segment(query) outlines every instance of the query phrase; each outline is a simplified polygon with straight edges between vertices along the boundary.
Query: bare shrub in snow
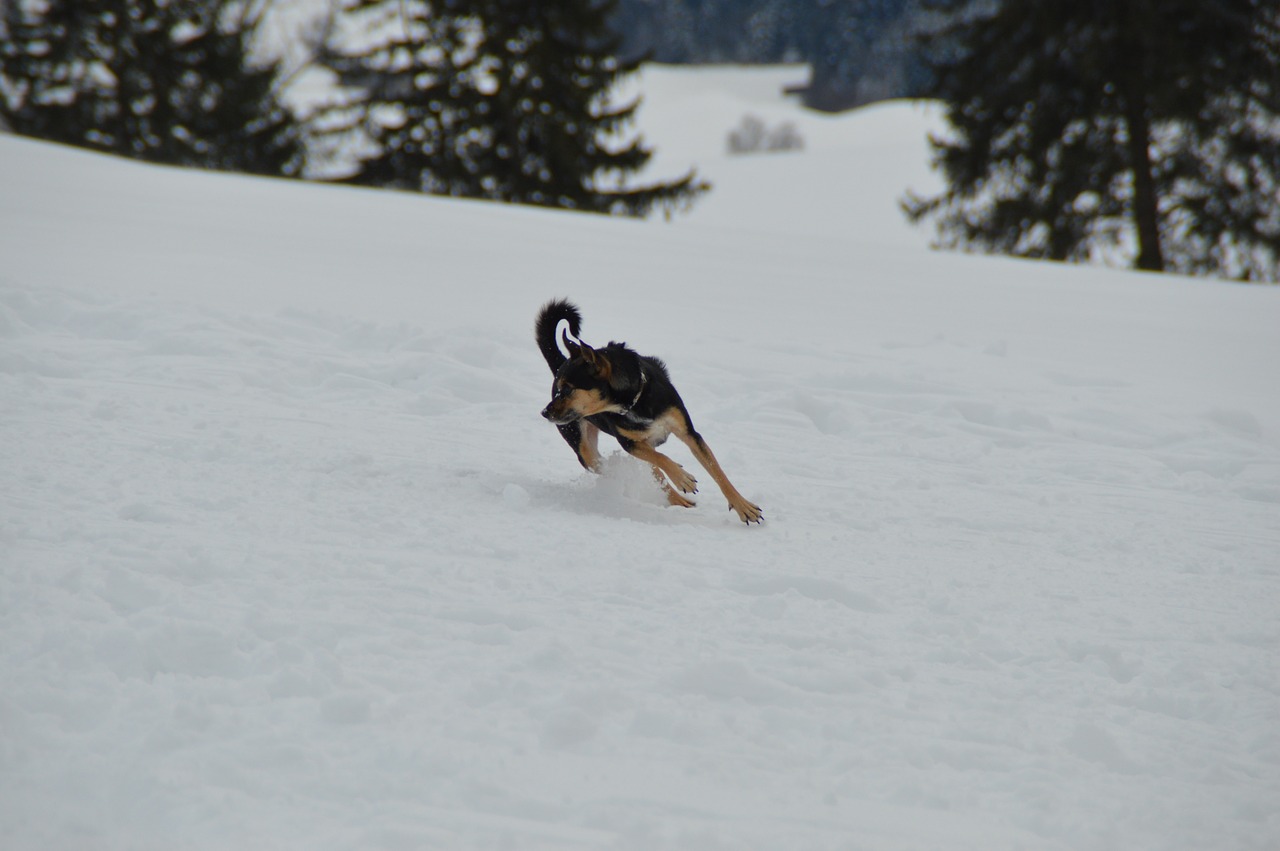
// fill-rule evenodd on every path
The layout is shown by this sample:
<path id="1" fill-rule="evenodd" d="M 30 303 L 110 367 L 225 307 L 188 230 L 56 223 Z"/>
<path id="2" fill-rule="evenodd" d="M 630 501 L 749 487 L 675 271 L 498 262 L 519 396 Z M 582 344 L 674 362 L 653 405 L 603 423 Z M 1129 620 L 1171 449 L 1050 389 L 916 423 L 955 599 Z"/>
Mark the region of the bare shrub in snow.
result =
<path id="1" fill-rule="evenodd" d="M 748 114 L 743 116 L 738 127 L 730 131 L 727 140 L 727 149 L 729 153 L 735 155 L 802 150 L 804 146 L 804 140 L 793 122 L 783 122 L 772 128 L 761 118 L 753 114 Z"/>

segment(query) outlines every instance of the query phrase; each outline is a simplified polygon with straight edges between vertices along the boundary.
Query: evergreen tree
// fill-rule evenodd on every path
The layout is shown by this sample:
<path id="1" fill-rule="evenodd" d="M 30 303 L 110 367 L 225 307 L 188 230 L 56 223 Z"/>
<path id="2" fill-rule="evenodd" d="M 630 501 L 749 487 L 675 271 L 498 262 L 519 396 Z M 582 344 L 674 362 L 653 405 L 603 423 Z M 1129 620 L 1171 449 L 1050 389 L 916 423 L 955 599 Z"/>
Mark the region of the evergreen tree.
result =
<path id="1" fill-rule="evenodd" d="M 934 0 L 934 6 L 969 9 L 927 39 L 937 58 L 930 94 L 946 102 L 951 133 L 932 142 L 949 189 L 933 199 L 909 198 L 904 205 L 911 219 L 937 214 L 944 244 L 1061 260 L 1082 260 L 1135 246 L 1135 267 L 1273 280 L 1280 270 L 1280 44 L 1280 9 L 1265 0 L 1122 0 L 1083 3 L 1076 0 L 986 0 L 976 4 Z"/>
<path id="2" fill-rule="evenodd" d="M 623 212 L 643 216 L 654 204 L 669 205 L 688 200 L 702 190 L 691 173 L 674 183 L 623 189 L 624 178 L 639 171 L 652 156 L 639 138 L 624 139 L 625 128 L 633 121 L 639 101 L 616 105 L 607 99 L 620 80 L 638 69 L 639 60 L 624 62 L 617 58 L 620 40 L 607 23 L 617 0 L 563 0 L 534 4 L 519 0 L 481 0 L 485 32 L 481 72 L 491 85 L 485 123 L 490 136 L 478 149 L 487 158 L 484 170 L 496 180 L 495 196 L 518 202 L 602 212 Z"/>
<path id="3" fill-rule="evenodd" d="M 91 13 L 77 0 L 10 0 L 0 3 L 0 115 L 11 130 L 20 134 L 75 144 L 85 144 L 85 132 L 90 120 L 92 100 L 103 96 L 101 82 L 92 74 Z"/>
<path id="4" fill-rule="evenodd" d="M 5 118 L 17 132 L 170 164 L 284 175 L 300 174 L 303 154 L 301 134 L 275 94 L 276 67 L 252 65 L 248 55 L 262 6 L 222 0 L 48 0 L 40 4 L 22 1 L 5 5 L 6 42 L 2 51 Z"/>
<path id="5" fill-rule="evenodd" d="M 477 60 L 476 46 L 480 30 L 468 10 L 446 0 L 357 0 L 345 10 L 350 41 L 363 46 L 353 53 L 330 49 L 323 58 L 347 93 L 329 107 L 326 134 L 341 136 L 363 131 L 373 150 L 347 180 L 357 184 L 461 196 L 481 196 L 477 165 L 468 153 L 482 99 L 469 78 Z"/>
<path id="6" fill-rule="evenodd" d="M 621 77 L 636 71 L 637 63 L 617 59 L 618 38 L 607 26 L 612 3 L 575 0 L 535 3 L 513 0 L 358 0 L 351 13 L 361 16 L 363 33 L 384 33 L 371 47 L 352 55 L 337 54 L 328 60 L 346 87 L 364 90 L 368 101 L 362 114 L 376 151 L 350 180 L 362 183 L 579 210 L 643 215 L 656 206 L 669 208 L 688 203 L 707 187 L 691 173 L 676 182 L 629 187 L 625 179 L 643 167 L 651 155 L 639 139 L 624 137 L 639 102 L 613 106 L 607 98 Z"/>
<path id="7" fill-rule="evenodd" d="M 258 62 L 252 58 L 253 42 L 266 5 L 202 1 L 198 4 L 185 32 L 173 33 L 175 58 L 182 71 L 168 94 L 176 115 L 169 135 L 176 140 L 175 161 L 184 165 L 265 175 L 300 177 L 304 162 L 304 146 L 301 128 L 276 94 L 280 70 L 277 62 Z"/>

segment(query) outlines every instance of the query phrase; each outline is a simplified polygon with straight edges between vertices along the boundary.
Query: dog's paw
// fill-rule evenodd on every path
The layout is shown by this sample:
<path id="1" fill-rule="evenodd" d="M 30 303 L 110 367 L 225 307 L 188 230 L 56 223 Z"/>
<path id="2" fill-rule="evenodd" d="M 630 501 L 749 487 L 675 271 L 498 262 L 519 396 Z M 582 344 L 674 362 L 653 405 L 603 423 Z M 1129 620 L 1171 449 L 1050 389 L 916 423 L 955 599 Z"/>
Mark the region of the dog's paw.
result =
<path id="1" fill-rule="evenodd" d="M 697 504 L 683 496 L 672 488 L 667 488 L 666 491 L 667 500 L 670 505 L 685 508 L 693 508 Z"/>
<path id="2" fill-rule="evenodd" d="M 739 518 L 746 524 L 757 523 L 763 524 L 763 512 L 760 507 L 747 501 L 743 500 L 740 504 L 729 502 L 729 507 L 738 514 Z"/>
<path id="3" fill-rule="evenodd" d="M 678 467 L 678 475 L 672 477 L 672 482 L 677 489 L 685 493 L 697 493 L 697 480 L 682 467 Z"/>

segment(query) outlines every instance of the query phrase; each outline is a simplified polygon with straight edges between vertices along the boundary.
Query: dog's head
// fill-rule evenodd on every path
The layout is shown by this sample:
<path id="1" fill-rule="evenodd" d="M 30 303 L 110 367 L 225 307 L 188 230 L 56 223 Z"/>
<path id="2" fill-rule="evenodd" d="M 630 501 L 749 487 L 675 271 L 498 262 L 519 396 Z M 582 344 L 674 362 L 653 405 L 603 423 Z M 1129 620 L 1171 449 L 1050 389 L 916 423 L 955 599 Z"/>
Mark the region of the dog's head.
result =
<path id="1" fill-rule="evenodd" d="M 558 369 L 553 382 L 551 402 L 541 411 L 543 417 L 558 425 L 567 424 L 596 414 L 625 409 L 613 399 L 618 377 L 614 365 L 607 354 L 584 343 L 574 343 L 565 333 L 561 338 L 570 357 Z"/>

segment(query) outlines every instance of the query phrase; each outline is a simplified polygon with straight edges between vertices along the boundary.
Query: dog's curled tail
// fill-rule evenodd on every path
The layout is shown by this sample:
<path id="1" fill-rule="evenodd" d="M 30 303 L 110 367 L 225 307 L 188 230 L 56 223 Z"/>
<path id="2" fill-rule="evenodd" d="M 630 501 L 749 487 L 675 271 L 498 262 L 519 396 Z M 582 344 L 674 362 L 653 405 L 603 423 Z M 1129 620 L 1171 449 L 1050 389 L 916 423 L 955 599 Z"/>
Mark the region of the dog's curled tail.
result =
<path id="1" fill-rule="evenodd" d="M 538 347 L 554 374 L 567 359 L 558 346 L 556 338 L 556 330 L 561 320 L 567 321 L 570 334 L 576 339 L 580 333 L 581 316 L 576 306 L 566 299 L 555 299 L 545 304 L 539 312 L 535 326 L 535 335 Z"/>

